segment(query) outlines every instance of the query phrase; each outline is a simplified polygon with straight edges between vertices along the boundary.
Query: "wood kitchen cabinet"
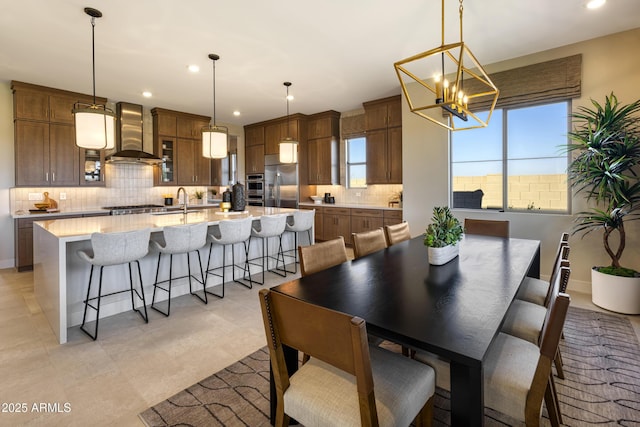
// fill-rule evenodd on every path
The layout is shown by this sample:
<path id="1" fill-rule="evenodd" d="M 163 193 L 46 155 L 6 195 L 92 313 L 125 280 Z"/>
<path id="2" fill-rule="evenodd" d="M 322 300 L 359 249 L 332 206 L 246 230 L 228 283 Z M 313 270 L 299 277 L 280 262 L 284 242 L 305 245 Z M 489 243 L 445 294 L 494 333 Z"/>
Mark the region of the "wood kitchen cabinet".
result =
<path id="1" fill-rule="evenodd" d="M 316 241 L 324 240 L 323 224 L 324 220 L 323 209 L 322 207 L 318 207 L 300 206 L 299 208 L 303 210 L 311 210 L 315 209 L 314 220 L 314 237 Z"/>
<path id="2" fill-rule="evenodd" d="M 351 209 L 351 233 L 358 233 L 377 229 L 383 226 L 383 210 L 377 209 Z"/>
<path id="3" fill-rule="evenodd" d="M 383 224 L 384 226 L 388 225 L 392 225 L 401 223 L 403 220 L 403 212 L 404 211 L 395 209 L 393 210 L 384 210 L 383 217 Z"/>
<path id="4" fill-rule="evenodd" d="M 340 113 L 336 111 L 332 110 L 315 114 L 309 117 L 307 124 L 308 137 L 307 144 L 307 172 L 308 184 L 315 185 L 339 185 L 339 125 Z"/>
<path id="5" fill-rule="evenodd" d="M 402 184 L 402 134 L 401 111 L 401 101 L 400 96 L 393 97 L 364 103 L 365 115 L 367 170 L 367 184 Z"/>
<path id="6" fill-rule="evenodd" d="M 264 126 L 260 125 L 250 125 L 244 127 L 245 133 L 245 146 L 264 145 L 265 139 L 265 131 Z"/>
<path id="7" fill-rule="evenodd" d="M 75 129 L 72 111 L 75 102 L 91 103 L 93 98 L 87 95 L 13 81 L 12 86 L 14 101 L 14 132 L 15 186 L 77 186 L 85 183 L 85 163 L 86 153 L 75 145 Z M 99 175 L 99 185 L 104 185 L 104 177 Z M 106 98 L 96 98 L 96 102 L 106 102 Z"/>
<path id="8" fill-rule="evenodd" d="M 339 236 L 343 236 L 346 244 L 351 245 L 351 216 L 349 208 L 327 207 L 323 207 L 323 240 L 330 240 L 338 237 Z"/>
<path id="9" fill-rule="evenodd" d="M 264 173 L 265 168 L 264 149 L 264 145 L 255 145 L 251 146 L 245 147 L 245 167 L 246 173 Z"/>
<path id="10" fill-rule="evenodd" d="M 299 115 L 293 115 L 289 119 L 287 123 L 287 119 L 278 119 L 277 122 L 268 124 L 264 127 L 265 133 L 265 155 L 274 154 L 279 154 L 279 142 L 288 137 L 292 138 L 294 140 L 299 142 L 300 136 L 300 122 Z"/>
<path id="11" fill-rule="evenodd" d="M 163 163 L 154 169 L 154 177 L 155 185 L 173 186 L 178 185 L 211 185 L 211 160 L 202 156 L 202 150 L 201 129 L 209 124 L 209 117 L 158 108 L 151 109 L 153 120 L 154 155 L 163 159 Z"/>

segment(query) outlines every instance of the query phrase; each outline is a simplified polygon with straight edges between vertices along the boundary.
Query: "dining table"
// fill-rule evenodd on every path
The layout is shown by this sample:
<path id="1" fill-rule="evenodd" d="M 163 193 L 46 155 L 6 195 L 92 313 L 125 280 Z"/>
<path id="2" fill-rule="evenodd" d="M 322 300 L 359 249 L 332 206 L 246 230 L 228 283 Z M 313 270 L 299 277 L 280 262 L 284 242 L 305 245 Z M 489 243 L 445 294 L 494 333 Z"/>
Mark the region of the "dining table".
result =
<path id="1" fill-rule="evenodd" d="M 282 293 L 310 303 L 363 318 L 368 333 L 411 349 L 428 351 L 450 362 L 450 378 L 451 426 L 480 426 L 484 424 L 483 363 L 491 343 L 500 331 L 506 314 L 525 276 L 540 278 L 540 244 L 538 240 L 484 236 L 467 234 L 459 244 L 459 255 L 444 265 L 430 265 L 422 235 L 371 254 L 274 287 L 272 291 Z M 290 372 L 295 371 L 298 362 L 297 350 L 286 348 Z M 272 415 L 275 408 L 275 394 L 272 393 Z"/>

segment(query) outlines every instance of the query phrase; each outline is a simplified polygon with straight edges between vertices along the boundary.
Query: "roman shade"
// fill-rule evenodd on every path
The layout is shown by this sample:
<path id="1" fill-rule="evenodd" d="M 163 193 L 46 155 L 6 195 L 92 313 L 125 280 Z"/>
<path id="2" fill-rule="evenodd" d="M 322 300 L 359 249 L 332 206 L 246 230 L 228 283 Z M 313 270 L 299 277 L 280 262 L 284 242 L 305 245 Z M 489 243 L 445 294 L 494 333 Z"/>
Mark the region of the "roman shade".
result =
<path id="1" fill-rule="evenodd" d="M 364 136 L 365 132 L 365 118 L 364 114 L 359 114 L 357 115 L 349 116 L 341 118 L 341 133 L 342 139 L 346 139 L 355 137 Z"/>

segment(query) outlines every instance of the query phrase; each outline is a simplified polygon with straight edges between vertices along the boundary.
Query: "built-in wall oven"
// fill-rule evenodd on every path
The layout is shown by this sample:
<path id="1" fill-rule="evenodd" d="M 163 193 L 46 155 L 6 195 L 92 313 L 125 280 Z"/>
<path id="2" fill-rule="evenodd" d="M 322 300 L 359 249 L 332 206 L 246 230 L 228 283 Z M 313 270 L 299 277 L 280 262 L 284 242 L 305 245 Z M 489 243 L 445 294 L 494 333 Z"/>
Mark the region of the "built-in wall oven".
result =
<path id="1" fill-rule="evenodd" d="M 246 196 L 248 206 L 264 206 L 265 186 L 264 178 L 264 174 L 250 174 L 246 176 L 246 183 L 247 194 Z"/>

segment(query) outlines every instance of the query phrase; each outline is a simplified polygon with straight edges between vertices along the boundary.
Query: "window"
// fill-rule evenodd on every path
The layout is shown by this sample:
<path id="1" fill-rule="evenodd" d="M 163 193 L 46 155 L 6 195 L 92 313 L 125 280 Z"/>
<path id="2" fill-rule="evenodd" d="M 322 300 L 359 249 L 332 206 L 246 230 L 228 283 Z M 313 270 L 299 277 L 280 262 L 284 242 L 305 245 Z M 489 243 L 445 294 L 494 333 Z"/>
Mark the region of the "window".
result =
<path id="1" fill-rule="evenodd" d="M 362 137 L 355 137 L 346 139 L 347 163 L 347 188 L 366 188 L 366 139 L 363 135 Z"/>
<path id="2" fill-rule="evenodd" d="M 477 208 L 488 209 L 568 212 L 568 195 L 567 174 L 568 154 L 561 148 L 567 144 L 569 101 L 565 101 L 531 107 L 495 109 L 488 127 L 451 133 L 451 157 L 452 199 L 454 208 Z"/>

